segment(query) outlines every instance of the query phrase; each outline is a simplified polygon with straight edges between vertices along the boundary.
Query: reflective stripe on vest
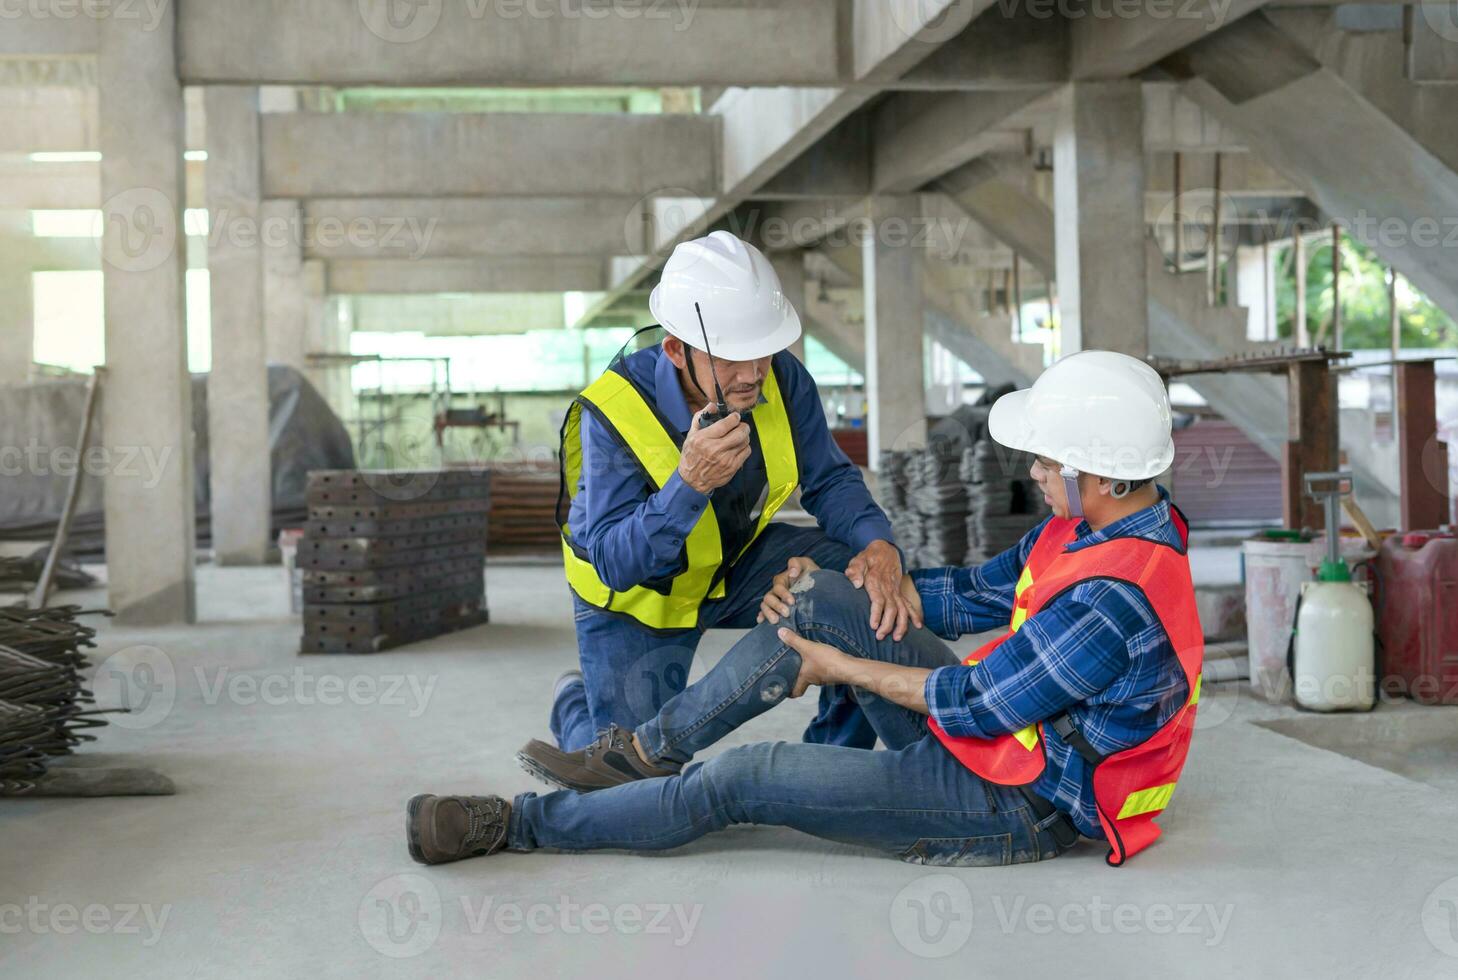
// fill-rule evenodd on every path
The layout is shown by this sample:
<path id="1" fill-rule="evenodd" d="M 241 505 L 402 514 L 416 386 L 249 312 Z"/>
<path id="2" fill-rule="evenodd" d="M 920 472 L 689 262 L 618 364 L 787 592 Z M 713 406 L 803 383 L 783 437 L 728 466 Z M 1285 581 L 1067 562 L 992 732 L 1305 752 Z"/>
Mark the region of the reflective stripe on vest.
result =
<path id="1" fill-rule="evenodd" d="M 1077 521 L 1054 518 L 1048 523 L 1032 550 L 1015 591 L 1015 604 L 1008 633 L 986 644 L 965 661 L 969 666 L 983 661 L 1042 606 L 1082 582 L 1095 579 L 1118 579 L 1139 588 L 1150 602 L 1179 660 L 1190 691 L 1187 701 L 1150 739 L 1101 760 L 1094 768 L 1092 779 L 1097 812 L 1111 848 L 1107 860 L 1115 866 L 1153 841 L 1161 831 L 1152 818 L 1167 807 L 1187 754 L 1200 692 L 1203 641 L 1186 554 L 1168 546 L 1135 538 L 1118 538 L 1069 553 L 1064 548 L 1076 538 Z M 1047 767 L 1042 723 L 993 740 L 948 736 L 934 719 L 929 725 L 940 741 L 964 764 L 987 780 L 1005 785 L 1026 785 L 1036 780 Z M 1184 542 L 1189 529 L 1183 515 L 1171 505 L 1171 512 Z"/>
<path id="2" fill-rule="evenodd" d="M 662 489 L 677 469 L 681 454 L 678 445 L 639 389 L 624 375 L 610 369 L 580 394 L 569 409 L 561 431 L 562 493 L 558 508 L 566 576 L 574 593 L 591 606 L 628 616 L 650 629 L 668 632 L 697 627 L 701 602 L 725 596 L 724 573 L 754 542 L 798 486 L 798 465 L 788 413 L 772 367 L 763 381 L 763 401 L 752 410 L 755 427 L 765 461 L 768 490 L 766 502 L 750 540 L 726 563 L 719 523 L 711 499 L 684 542 L 686 569 L 670 581 L 667 593 L 640 585 L 618 592 L 604 584 L 581 547 L 573 543 L 567 518 L 582 475 L 581 417 L 583 409 L 591 411 L 633 457 L 655 492 Z"/>

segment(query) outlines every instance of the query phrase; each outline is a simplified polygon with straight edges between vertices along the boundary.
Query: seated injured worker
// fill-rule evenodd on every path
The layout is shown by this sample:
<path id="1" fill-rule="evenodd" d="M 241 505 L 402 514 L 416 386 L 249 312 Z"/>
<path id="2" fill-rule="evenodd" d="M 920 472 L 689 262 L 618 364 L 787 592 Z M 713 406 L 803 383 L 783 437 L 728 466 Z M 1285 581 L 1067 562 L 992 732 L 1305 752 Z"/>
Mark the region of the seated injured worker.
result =
<path id="1" fill-rule="evenodd" d="M 568 753 L 541 742 L 529 743 L 519 756 L 529 771 L 568 790 L 507 798 L 418 795 L 408 803 L 407 836 L 411 857 L 429 865 L 507 850 L 669 849 L 734 824 L 778 825 L 927 864 L 996 865 L 1054 858 L 1083 836 L 1107 841 L 1112 865 L 1152 843 L 1188 751 L 1198 694 L 1203 644 L 1186 551 L 1188 524 L 1154 480 L 1173 460 L 1168 397 L 1160 377 L 1142 361 L 1112 352 L 1088 351 L 1058 360 L 1030 389 L 1003 396 L 992 409 L 988 430 L 999 443 L 1035 455 L 1031 471 L 1053 513 L 1015 547 L 977 568 L 919 569 L 903 579 L 903 594 L 923 612 L 925 624 L 898 641 L 869 626 L 868 598 L 841 575 L 805 563 L 781 577 L 762 603 L 763 619 L 706 674 L 634 731 L 611 727 L 584 751 Z M 774 741 L 747 745 L 689 764 L 695 754 L 784 699 L 830 684 L 849 684 L 887 750 Z M 1007 632 L 964 659 L 941 640 L 999 628 Z"/>

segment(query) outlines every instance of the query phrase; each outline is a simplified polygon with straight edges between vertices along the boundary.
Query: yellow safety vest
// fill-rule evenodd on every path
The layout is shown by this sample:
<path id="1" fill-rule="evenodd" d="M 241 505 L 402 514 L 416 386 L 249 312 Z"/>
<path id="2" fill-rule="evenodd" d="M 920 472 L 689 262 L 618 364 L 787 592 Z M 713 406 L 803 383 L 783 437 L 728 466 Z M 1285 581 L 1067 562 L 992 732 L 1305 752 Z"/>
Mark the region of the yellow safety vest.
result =
<path id="1" fill-rule="evenodd" d="M 581 480 L 583 464 L 581 421 L 583 408 L 589 410 L 635 459 L 655 493 L 661 489 L 676 471 L 680 460 L 679 437 L 669 430 L 643 392 L 619 369 L 613 366 L 587 388 L 571 404 L 561 430 L 562 481 L 557 514 L 562 536 L 566 578 L 574 593 L 590 606 L 630 617 L 651 630 L 669 632 L 698 627 L 700 606 L 705 600 L 725 597 L 724 579 L 730 566 L 748 549 L 799 485 L 798 465 L 789 415 L 772 367 L 763 383 L 763 401 L 753 409 L 753 418 L 766 466 L 768 496 L 752 537 L 732 560 L 726 561 L 719 523 L 710 500 L 699 520 L 684 541 L 686 568 L 668 583 L 665 591 L 639 584 L 625 591 L 614 591 L 602 581 L 588 559 L 585 548 L 573 541 L 567 519 Z"/>

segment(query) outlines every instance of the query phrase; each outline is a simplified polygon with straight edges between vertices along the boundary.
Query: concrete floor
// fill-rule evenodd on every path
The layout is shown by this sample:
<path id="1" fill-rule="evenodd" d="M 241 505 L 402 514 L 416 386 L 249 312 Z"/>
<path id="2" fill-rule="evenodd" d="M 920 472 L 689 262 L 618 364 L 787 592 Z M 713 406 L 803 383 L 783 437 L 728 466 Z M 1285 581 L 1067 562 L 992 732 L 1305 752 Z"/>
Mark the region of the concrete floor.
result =
<path id="1" fill-rule="evenodd" d="M 147 681 L 154 695 L 133 718 L 107 728 L 77 762 L 158 766 L 178 784 L 173 798 L 0 801 L 0 975 L 33 977 L 124 976 L 902 976 L 1043 976 L 1073 966 L 1081 976 L 1458 977 L 1458 751 L 1458 712 L 1401 705 L 1380 708 L 1382 737 L 1401 740 L 1409 718 L 1428 762 L 1407 777 L 1301 740 L 1351 742 L 1305 729 L 1292 738 L 1259 724 L 1309 720 L 1251 699 L 1238 684 L 1206 689 L 1197 741 L 1160 842 L 1122 870 L 1105 867 L 1102 847 L 1088 842 L 1055 862 L 1001 869 L 927 869 L 775 828 L 739 828 L 670 854 L 504 855 L 426 870 L 408 860 L 402 834 L 404 802 L 417 791 L 514 793 L 534 787 L 511 759 L 525 738 L 542 734 L 552 677 L 575 659 L 566 594 L 555 568 L 494 566 L 487 577 L 493 624 L 380 656 L 298 658 L 279 570 L 200 567 L 201 626 L 160 630 L 102 629 L 100 694 L 117 699 L 122 681 Z M 789 703 L 739 732 L 739 740 L 798 737 L 810 703 Z M 735 635 L 721 632 L 705 642 L 700 668 L 718 657 Z M 339 703 L 316 703 L 324 679 L 346 692 Z"/>

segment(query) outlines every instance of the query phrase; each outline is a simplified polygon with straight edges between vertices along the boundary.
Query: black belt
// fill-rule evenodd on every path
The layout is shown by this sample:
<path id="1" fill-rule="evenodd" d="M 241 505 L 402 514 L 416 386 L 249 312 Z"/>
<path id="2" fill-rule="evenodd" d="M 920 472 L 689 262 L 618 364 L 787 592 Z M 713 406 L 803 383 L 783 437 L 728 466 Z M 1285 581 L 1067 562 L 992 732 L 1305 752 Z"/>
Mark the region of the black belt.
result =
<path id="1" fill-rule="evenodd" d="M 1038 830 L 1047 829 L 1061 849 L 1066 849 L 1078 841 L 1080 834 L 1069 816 L 1056 808 L 1054 804 L 1035 793 L 1027 785 L 1017 787 L 1028 802 L 1037 819 L 1036 823 Z"/>

